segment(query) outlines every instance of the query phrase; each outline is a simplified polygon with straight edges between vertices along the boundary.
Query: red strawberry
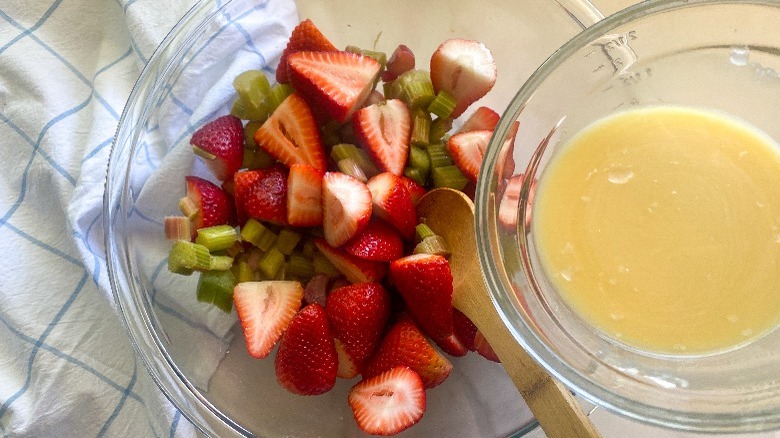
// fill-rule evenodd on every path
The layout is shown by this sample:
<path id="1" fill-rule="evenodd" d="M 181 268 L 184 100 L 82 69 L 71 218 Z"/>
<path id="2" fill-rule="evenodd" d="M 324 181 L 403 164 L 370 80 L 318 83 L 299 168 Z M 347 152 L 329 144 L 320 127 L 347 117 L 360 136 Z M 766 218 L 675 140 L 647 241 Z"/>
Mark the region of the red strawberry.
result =
<path id="1" fill-rule="evenodd" d="M 331 246 L 339 247 L 363 230 L 368 224 L 372 211 L 372 202 L 371 193 L 365 183 L 351 176 L 338 172 L 328 172 L 323 176 L 322 192 L 323 231 L 327 241 Z"/>
<path id="2" fill-rule="evenodd" d="M 335 384 L 338 364 L 334 342 L 328 324 L 325 308 L 317 303 L 307 305 L 294 316 L 281 338 L 275 360 L 275 368 L 277 379 L 282 386 L 292 393 L 302 395 L 317 395 L 329 391 Z"/>
<path id="3" fill-rule="evenodd" d="M 404 45 L 399 45 L 394 51 L 386 63 L 386 67 L 381 76 L 382 81 L 386 82 L 390 82 L 394 80 L 404 72 L 414 69 L 415 65 L 415 57 L 411 49 Z"/>
<path id="4" fill-rule="evenodd" d="M 190 141 L 194 152 L 202 158 L 204 162 L 214 174 L 218 180 L 223 181 L 230 179 L 235 172 L 242 166 L 244 146 L 244 128 L 240 119 L 232 115 L 225 115 L 207 123 L 195 131 Z"/>
<path id="5" fill-rule="evenodd" d="M 466 355 L 469 351 L 467 347 L 462 343 L 455 333 L 445 338 L 435 339 L 435 343 L 439 346 L 440 349 L 446 353 L 455 357 L 462 357 Z"/>
<path id="6" fill-rule="evenodd" d="M 517 230 L 520 198 L 524 178 L 523 174 L 513 176 L 509 179 L 503 192 L 499 206 L 498 219 L 501 226 L 507 230 L 512 231 Z M 530 190 L 528 201 L 529 207 L 532 203 L 536 185 L 536 181 L 533 181 Z M 527 207 L 525 221 L 526 227 L 530 226 L 531 214 L 531 209 Z"/>
<path id="7" fill-rule="evenodd" d="M 467 316 L 457 309 L 453 309 L 453 325 L 455 334 L 461 342 L 468 350 L 473 351 L 475 350 L 474 340 L 477 331 L 477 327 L 473 323 Z"/>
<path id="8" fill-rule="evenodd" d="M 235 190 L 235 199 L 237 208 L 250 217 L 260 220 L 286 225 L 287 189 L 287 170 L 278 165 L 268 168 L 238 172 L 234 176 Z"/>
<path id="9" fill-rule="evenodd" d="M 383 219 L 397 229 L 405 239 L 410 240 L 414 237 L 417 220 L 415 207 L 404 179 L 389 172 L 383 172 L 371 178 L 367 183 L 368 188 L 371 194 L 373 205 L 373 210 L 379 218 Z"/>
<path id="10" fill-rule="evenodd" d="M 294 28 L 286 46 L 282 53 L 276 72 L 276 80 L 280 83 L 288 83 L 287 64 L 287 59 L 290 54 L 299 51 L 334 51 L 338 50 L 321 32 L 313 23 L 309 18 L 300 23 Z"/>
<path id="11" fill-rule="evenodd" d="M 376 352 L 367 364 L 363 372 L 363 378 L 370 378 L 378 375 L 397 366 L 406 366 L 419 374 L 426 388 L 431 388 L 443 382 L 449 375 L 452 369 L 452 363 L 434 348 L 413 322 L 407 318 L 403 318 L 396 323 L 392 327 L 383 338 Z"/>
<path id="12" fill-rule="evenodd" d="M 348 242 L 344 244 L 342 248 L 347 252 L 362 259 L 383 262 L 389 262 L 401 257 L 404 249 L 404 242 L 397 230 L 378 218 L 372 218 L 364 229 Z"/>
<path id="13" fill-rule="evenodd" d="M 290 167 L 287 184 L 287 223 L 292 226 L 302 227 L 322 225 L 322 207 L 321 202 L 323 173 L 312 166 L 305 164 L 294 164 Z"/>
<path id="14" fill-rule="evenodd" d="M 451 117 L 455 118 L 462 114 L 467 107 L 488 93 L 496 82 L 496 68 L 495 61 L 491 52 L 485 45 L 476 41 L 461 39 L 448 39 L 441 44 L 433 54 L 430 63 L 431 78 L 435 92 L 444 91 L 454 97 L 457 103 Z"/>
<path id="15" fill-rule="evenodd" d="M 350 357 L 353 363 L 360 369 L 368 358 L 374 353 L 382 337 L 391 314 L 391 301 L 389 293 L 379 283 L 359 283 L 335 289 L 327 296 L 326 309 L 329 323 L 335 338 L 343 343 L 346 354 Z"/>
<path id="16" fill-rule="evenodd" d="M 338 363 L 337 372 L 337 378 L 351 379 L 360 374 L 358 365 L 353 357 L 346 351 L 345 346 L 338 338 L 334 338 L 334 345 L 336 350 Z"/>
<path id="17" fill-rule="evenodd" d="M 342 123 L 348 120 L 370 95 L 374 87 L 374 82 L 382 66 L 375 60 L 369 57 L 348 52 L 321 52 L 303 51 L 288 55 L 288 76 L 292 85 L 313 107 L 324 108 L 328 115 Z"/>
<path id="18" fill-rule="evenodd" d="M 324 152 L 324 146 L 320 136 L 316 121 L 309 106 L 297 93 L 293 93 L 284 100 L 254 134 L 254 139 L 258 146 L 289 167 L 297 163 L 308 164 L 323 172 L 327 169 Z"/>
<path id="19" fill-rule="evenodd" d="M 415 181 L 405 176 L 401 176 L 401 181 L 404 185 L 409 193 L 413 204 L 416 206 L 420 199 L 427 193 L 426 189 Z"/>
<path id="20" fill-rule="evenodd" d="M 508 132 L 504 143 L 499 153 L 496 164 L 497 169 L 501 170 L 501 176 L 504 178 L 510 178 L 514 173 L 515 168 L 514 151 L 516 135 L 519 129 L 519 122 L 515 120 Z"/>
<path id="21" fill-rule="evenodd" d="M 476 182 L 482 160 L 489 141 L 493 132 L 488 130 L 479 130 L 459 133 L 451 136 L 447 144 L 448 150 L 455 164 L 471 182 Z"/>
<path id="22" fill-rule="evenodd" d="M 185 176 L 186 186 L 186 196 L 180 201 L 180 205 L 189 205 L 182 210 L 192 209 L 192 215 L 185 213 L 187 216 L 191 217 L 193 236 L 197 229 L 219 225 L 228 224 L 233 224 L 235 221 L 235 210 L 233 200 L 219 187 L 207 180 L 194 176 Z"/>
<path id="23" fill-rule="evenodd" d="M 236 284 L 233 294 L 233 298 L 238 317 L 244 332 L 248 353 L 255 358 L 263 358 L 268 355 L 300 307 L 303 295 L 303 289 L 299 283 L 294 281 L 264 281 L 260 282 L 244 282 Z"/>
<path id="24" fill-rule="evenodd" d="M 490 108 L 484 106 L 480 106 L 475 111 L 464 123 L 457 133 L 481 130 L 486 130 L 493 131 L 497 125 L 500 119 L 500 115 Z"/>
<path id="25" fill-rule="evenodd" d="M 477 331 L 474 342 L 477 353 L 489 360 L 500 364 L 500 360 L 493 349 L 490 345 L 487 340 L 480 331 Z"/>
<path id="26" fill-rule="evenodd" d="M 371 156 L 380 169 L 391 172 L 396 175 L 402 175 L 408 158 L 409 152 L 411 129 L 411 114 L 405 103 L 399 99 L 393 99 L 365 107 L 355 112 L 352 122 L 355 139 Z"/>
<path id="27" fill-rule="evenodd" d="M 316 239 L 315 244 L 318 249 L 336 268 L 340 272 L 344 275 L 349 282 L 356 283 L 368 283 L 381 281 L 384 277 L 387 271 L 387 267 L 385 263 L 366 260 L 361 259 L 350 254 L 340 248 L 331 247 L 324 239 Z"/>
<path id="28" fill-rule="evenodd" d="M 449 337 L 453 332 L 453 312 L 452 303 L 453 281 L 449 263 L 445 257 L 428 254 L 417 254 L 398 259 L 390 264 L 390 272 L 391 278 L 408 307 L 410 313 L 427 335 L 434 339 L 443 339 Z"/>
<path id="29" fill-rule="evenodd" d="M 405 367 L 396 367 L 372 378 L 361 381 L 349 390 L 348 401 L 356 421 L 361 430 L 371 435 L 395 435 L 417 423 L 422 417 L 426 408 L 426 395 L 421 378 L 413 371 Z"/>

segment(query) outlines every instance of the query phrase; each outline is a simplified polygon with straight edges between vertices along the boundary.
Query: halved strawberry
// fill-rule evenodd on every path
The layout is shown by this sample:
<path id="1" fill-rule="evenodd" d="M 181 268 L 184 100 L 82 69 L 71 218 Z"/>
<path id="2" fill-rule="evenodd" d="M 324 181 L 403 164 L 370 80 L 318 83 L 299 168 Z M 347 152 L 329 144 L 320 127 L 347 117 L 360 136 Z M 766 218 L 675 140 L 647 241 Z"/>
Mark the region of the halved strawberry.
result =
<path id="1" fill-rule="evenodd" d="M 379 283 L 360 283 L 350 285 L 333 290 L 327 297 L 326 310 L 331 329 L 335 338 L 343 343 L 345 352 L 360 370 L 368 358 L 374 353 L 385 330 L 391 314 L 391 301 L 389 293 Z"/>
<path id="2" fill-rule="evenodd" d="M 233 200 L 218 186 L 207 180 L 194 176 L 185 176 L 186 188 L 186 196 L 180 201 L 180 205 L 189 205 L 183 209 L 190 209 L 193 211 L 184 213 L 192 220 L 192 225 L 191 229 L 194 236 L 197 229 L 219 225 L 228 224 L 233 224 L 235 221 L 235 209 Z"/>
<path id="3" fill-rule="evenodd" d="M 431 388 L 443 382 L 449 375 L 452 369 L 452 363 L 434 348 L 410 318 L 402 318 L 395 323 L 383 338 L 374 356 L 368 361 L 363 373 L 363 378 L 371 378 L 398 366 L 406 366 L 419 374 L 426 388 Z"/>
<path id="4" fill-rule="evenodd" d="M 462 357 L 466 355 L 469 350 L 457 336 L 456 336 L 455 332 L 449 336 L 445 338 L 434 339 L 434 342 L 438 345 L 441 350 L 450 355 L 456 357 Z"/>
<path id="5" fill-rule="evenodd" d="M 455 164 L 471 182 L 476 182 L 485 151 L 493 132 L 488 130 L 478 130 L 474 131 L 462 132 L 451 136 L 446 146 Z"/>
<path id="6" fill-rule="evenodd" d="M 287 205 L 287 187 L 288 173 L 286 169 L 279 164 L 271 167 L 263 169 L 249 170 L 238 172 L 234 175 L 234 183 L 235 201 L 238 209 L 250 217 L 260 220 L 283 225 L 286 224 L 287 215 L 286 211 Z"/>
<path id="7" fill-rule="evenodd" d="M 291 393 L 302 395 L 317 395 L 329 391 L 335 384 L 338 365 L 336 352 L 332 335 L 329 328 L 325 308 L 317 303 L 306 306 L 295 314 L 281 338 L 275 360 L 275 370 L 278 382 Z"/>
<path id="8" fill-rule="evenodd" d="M 355 139 L 370 155 L 379 168 L 397 175 L 402 175 L 409 155 L 411 128 L 411 114 L 405 103 L 399 99 L 392 99 L 365 107 L 355 112 L 352 122 Z"/>
<path id="9" fill-rule="evenodd" d="M 482 333 L 478 330 L 475 336 L 474 342 L 477 353 L 489 360 L 500 364 L 500 360 L 495 352 Z"/>
<path id="10" fill-rule="evenodd" d="M 312 166 L 305 164 L 296 163 L 290 167 L 287 184 L 287 223 L 292 226 L 302 227 L 315 226 L 322 224 L 322 180 L 324 173 Z"/>
<path id="11" fill-rule="evenodd" d="M 262 125 L 258 128 L 253 137 L 258 146 L 289 167 L 297 163 L 308 164 L 323 172 L 326 170 L 326 164 L 323 145 L 316 121 L 309 106 L 299 94 L 293 93 L 284 100 Z"/>
<path id="12" fill-rule="evenodd" d="M 431 78 L 435 92 L 444 91 L 454 97 L 457 102 L 451 116 L 455 118 L 462 114 L 467 107 L 488 93 L 496 82 L 496 65 L 492 54 L 488 48 L 480 42 L 456 38 L 444 41 L 432 55 L 430 63 Z"/>
<path id="13" fill-rule="evenodd" d="M 337 372 L 337 378 L 352 379 L 360 374 L 358 365 L 353 357 L 347 352 L 343 343 L 338 338 L 334 338 L 334 345 L 336 350 L 338 363 Z"/>
<path id="14" fill-rule="evenodd" d="M 225 115 L 205 124 L 195 131 L 190 141 L 194 152 L 201 157 L 207 166 L 220 181 L 227 181 L 242 166 L 244 147 L 244 130 L 242 122 L 238 117 L 231 115 Z"/>
<path id="15" fill-rule="evenodd" d="M 477 328 L 469 318 L 459 310 L 454 308 L 453 311 L 453 325 L 455 334 L 461 342 L 468 350 L 473 351 L 475 350 L 475 346 L 474 342 Z"/>
<path id="16" fill-rule="evenodd" d="M 382 220 L 377 218 L 372 218 L 364 229 L 353 238 L 343 245 L 343 249 L 347 252 L 362 259 L 383 262 L 389 262 L 401 257 L 403 255 L 404 245 L 403 239 L 397 230 Z"/>
<path id="17" fill-rule="evenodd" d="M 375 80 L 382 66 L 375 60 L 369 57 L 348 52 L 323 52 L 301 51 L 293 53 L 288 56 L 288 76 L 292 85 L 313 107 L 324 108 L 327 114 L 341 123 L 347 121 L 369 96 L 373 89 Z"/>
<path id="18" fill-rule="evenodd" d="M 367 226 L 372 212 L 372 202 L 371 193 L 366 184 L 351 176 L 338 172 L 328 172 L 323 176 L 322 192 L 323 231 L 327 241 L 331 246 L 339 247 L 355 236 Z"/>
<path id="19" fill-rule="evenodd" d="M 425 188 L 412 179 L 405 176 L 401 176 L 401 181 L 404 185 L 409 193 L 413 204 L 416 206 L 419 201 L 427 192 Z"/>
<path id="20" fill-rule="evenodd" d="M 361 430 L 371 435 L 395 435 L 417 423 L 422 417 L 426 408 L 426 395 L 421 378 L 413 371 L 406 367 L 396 367 L 374 377 L 362 380 L 350 389 L 348 396 L 348 401 L 356 421 Z"/>
<path id="21" fill-rule="evenodd" d="M 464 123 L 458 131 L 457 133 L 481 130 L 486 130 L 493 131 L 497 125 L 500 119 L 500 115 L 492 109 L 484 106 L 480 106 L 475 111 Z"/>
<path id="22" fill-rule="evenodd" d="M 303 289 L 298 281 L 263 281 L 261 282 L 242 282 L 237 284 L 234 289 L 233 296 L 234 303 L 244 334 L 249 355 L 259 359 L 267 356 L 281 336 L 300 307 L 303 296 Z"/>
<path id="23" fill-rule="evenodd" d="M 276 79 L 278 83 L 289 83 L 287 72 L 287 59 L 290 54 L 299 51 L 334 51 L 338 50 L 321 32 L 310 19 L 306 19 L 298 24 L 293 30 L 285 48 L 282 53 L 276 72 Z"/>
<path id="24" fill-rule="evenodd" d="M 508 181 L 504 190 L 499 204 L 498 219 L 500 225 L 506 230 L 513 231 L 517 231 L 521 191 L 525 176 L 522 173 L 511 177 Z M 536 185 L 536 181 L 533 180 L 528 198 L 529 207 L 532 204 Z M 526 227 L 530 226 L 531 214 L 530 207 L 526 209 L 525 223 Z"/>
<path id="25" fill-rule="evenodd" d="M 342 249 L 330 246 L 324 239 L 316 239 L 315 244 L 317 248 L 336 268 L 350 283 L 368 283 L 381 281 L 384 277 L 387 271 L 387 266 L 385 263 L 366 260 L 361 259 L 348 253 Z"/>
<path id="26" fill-rule="evenodd" d="M 414 69 L 415 65 L 415 57 L 413 52 L 405 45 L 401 44 L 396 48 L 387 62 L 385 70 L 382 72 L 381 77 L 382 81 L 386 82 L 390 82 L 394 80 L 404 72 Z"/>
<path id="27" fill-rule="evenodd" d="M 412 316 L 426 334 L 434 339 L 444 339 L 453 334 L 453 311 L 452 304 L 453 282 L 451 270 L 447 259 L 441 256 L 428 254 L 417 254 L 398 259 L 390 264 L 390 277 L 403 298 Z"/>
<path id="28" fill-rule="evenodd" d="M 499 153 L 496 164 L 496 168 L 501 170 L 501 176 L 504 178 L 510 178 L 515 172 L 515 167 L 514 152 L 516 136 L 519 129 L 519 121 L 515 121 L 510 128 L 504 141 L 504 143 Z"/>
<path id="29" fill-rule="evenodd" d="M 405 239 L 409 240 L 414 237 L 417 220 L 414 203 L 407 188 L 407 182 L 401 177 L 389 172 L 383 172 L 371 178 L 367 183 L 372 198 L 373 210 L 378 217 L 384 220 L 397 229 Z"/>

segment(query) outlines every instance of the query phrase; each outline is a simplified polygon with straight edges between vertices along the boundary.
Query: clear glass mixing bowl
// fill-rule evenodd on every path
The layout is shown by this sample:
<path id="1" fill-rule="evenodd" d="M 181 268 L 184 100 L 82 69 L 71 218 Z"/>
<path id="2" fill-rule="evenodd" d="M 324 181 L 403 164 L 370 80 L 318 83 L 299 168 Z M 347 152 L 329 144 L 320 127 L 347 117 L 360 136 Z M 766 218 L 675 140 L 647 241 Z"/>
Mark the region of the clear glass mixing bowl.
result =
<path id="1" fill-rule="evenodd" d="M 780 134 L 780 3 L 773 1 L 748 1 L 660 0 L 638 4 L 605 19 L 576 36 L 546 61 L 518 91 L 503 117 L 486 154 L 477 191 L 476 231 L 481 265 L 495 302 L 515 338 L 555 376 L 592 402 L 634 419 L 683 430 L 714 432 L 760 431 L 780 428 L 780 329 L 734 351 L 695 357 L 654 355 L 632 350 L 601 335 L 568 307 L 542 272 L 534 243 L 532 184 L 562 145 L 583 127 L 611 113 L 634 106 L 669 104 L 702 107 L 729 113 L 761 129 L 778 142 Z M 513 174 L 526 174 L 517 206 L 519 220 L 514 227 L 503 227 L 498 215 L 503 188 Z M 509 152 L 502 139 L 515 120 L 521 125 L 514 151 Z M 514 169 L 505 169 L 502 157 L 510 152 L 514 158 Z"/>
<path id="2" fill-rule="evenodd" d="M 287 393 L 276 383 L 272 359 L 258 361 L 248 357 L 235 317 L 195 301 L 195 277 L 172 276 L 165 267 L 170 243 L 164 240 L 162 217 L 177 214 L 177 202 L 184 192 L 183 176 L 190 174 L 208 175 L 201 163 L 194 159 L 188 142 L 192 132 L 203 122 L 227 113 L 234 97 L 230 82 L 241 70 L 262 68 L 272 74 L 287 35 L 298 18 L 290 2 L 279 0 L 251 0 L 213 1 L 201 0 L 166 37 L 142 73 L 125 108 L 110 157 L 104 205 L 104 225 L 110 279 L 118 307 L 139 357 L 167 397 L 200 429 L 210 436 L 360 436 L 345 399 L 353 381 L 340 381 L 329 394 L 304 398 Z M 423 69 L 436 46 L 450 36 L 482 40 L 494 52 L 499 74 L 498 85 L 481 103 L 502 111 L 521 84 L 548 55 L 581 29 L 578 19 L 586 23 L 599 15 L 585 6 L 565 8 L 553 0 L 499 0 L 468 2 L 436 0 L 416 1 L 299 0 L 300 18 L 311 18 L 339 48 L 349 44 L 391 52 L 399 42 L 413 48 Z M 445 383 L 428 392 L 429 404 L 422 421 L 402 436 L 518 436 L 535 427 L 535 422 L 501 367 L 472 355 L 454 361 L 454 372 Z M 268 21 L 273 15 L 287 20 Z M 560 1 L 568 6 L 578 1 Z"/>

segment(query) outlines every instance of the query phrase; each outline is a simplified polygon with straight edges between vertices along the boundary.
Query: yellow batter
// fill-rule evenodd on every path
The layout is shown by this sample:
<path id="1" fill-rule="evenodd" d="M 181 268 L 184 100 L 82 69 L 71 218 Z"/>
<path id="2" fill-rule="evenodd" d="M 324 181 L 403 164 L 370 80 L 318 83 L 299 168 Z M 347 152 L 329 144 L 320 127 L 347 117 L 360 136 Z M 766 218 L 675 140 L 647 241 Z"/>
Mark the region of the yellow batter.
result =
<path id="1" fill-rule="evenodd" d="M 763 335 L 780 324 L 780 147 L 767 136 L 738 121 L 716 113 L 689 108 L 664 106 L 643 108 L 616 114 L 587 127 L 554 156 L 540 179 L 534 202 L 534 235 L 545 270 L 570 306 L 604 333 L 634 347 L 660 353 L 700 354 L 737 346 Z"/>

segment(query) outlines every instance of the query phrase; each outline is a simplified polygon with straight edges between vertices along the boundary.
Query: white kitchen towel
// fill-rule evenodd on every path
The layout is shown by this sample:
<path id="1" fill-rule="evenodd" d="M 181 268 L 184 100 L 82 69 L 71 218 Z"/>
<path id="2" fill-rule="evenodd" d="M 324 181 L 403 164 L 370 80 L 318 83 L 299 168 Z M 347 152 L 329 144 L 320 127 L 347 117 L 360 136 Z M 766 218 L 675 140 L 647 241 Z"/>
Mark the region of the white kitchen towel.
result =
<path id="1" fill-rule="evenodd" d="M 195 436 L 196 430 L 159 391 L 134 353 L 118 316 L 107 278 L 102 225 L 102 198 L 109 152 L 123 107 L 142 69 L 170 29 L 195 4 L 195 0 L 45 0 L 1 0 L 0 9 L 0 253 L 5 263 L 0 272 L 0 436 L 59 437 L 109 436 Z M 221 16 L 219 31 L 225 35 L 236 32 L 252 40 L 252 47 L 271 73 L 288 33 L 298 20 L 293 0 L 259 0 L 241 16 Z M 161 296 L 162 316 L 188 330 L 207 330 L 214 334 L 215 343 L 222 342 L 233 319 L 224 316 L 204 317 L 204 326 L 193 328 L 190 323 L 204 307 L 165 303 Z M 165 123 L 183 123 L 190 134 L 202 115 L 214 110 L 217 100 L 175 91 L 170 95 L 181 99 L 165 109 Z M 187 357 L 198 360 L 190 371 L 196 384 L 204 386 L 223 350 L 205 348 Z M 259 23 L 273 30 L 256 39 L 244 31 L 244 25 Z M 196 63 L 224 53 L 229 47 L 211 46 Z M 216 10 L 224 1 L 204 1 Z M 242 66 L 234 63 L 225 78 Z M 169 142 L 187 142 L 181 136 Z M 224 86 L 214 92 L 230 92 Z"/>

